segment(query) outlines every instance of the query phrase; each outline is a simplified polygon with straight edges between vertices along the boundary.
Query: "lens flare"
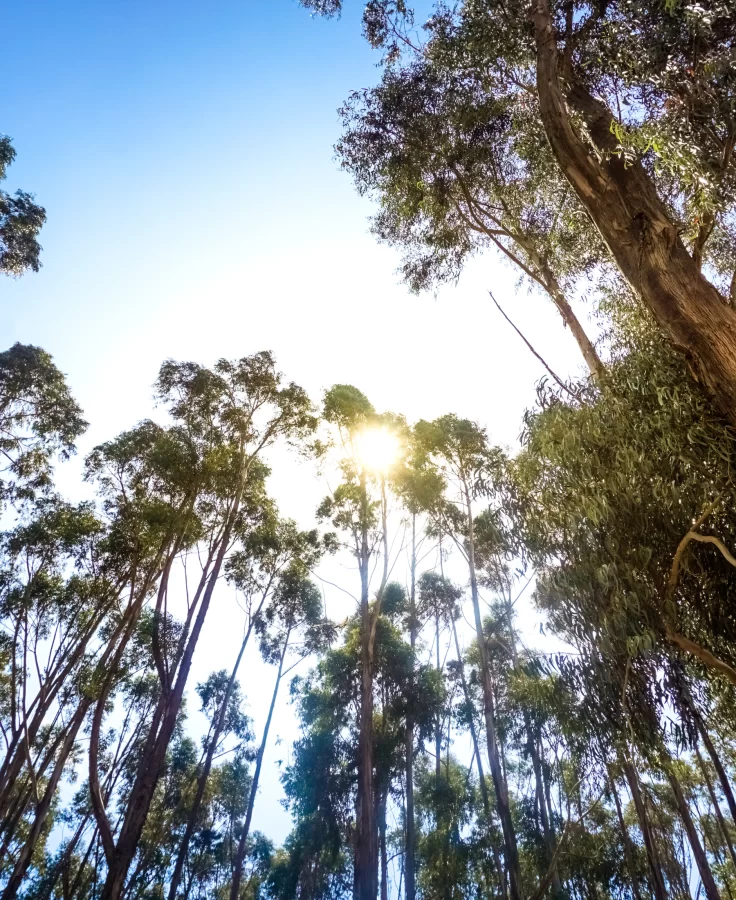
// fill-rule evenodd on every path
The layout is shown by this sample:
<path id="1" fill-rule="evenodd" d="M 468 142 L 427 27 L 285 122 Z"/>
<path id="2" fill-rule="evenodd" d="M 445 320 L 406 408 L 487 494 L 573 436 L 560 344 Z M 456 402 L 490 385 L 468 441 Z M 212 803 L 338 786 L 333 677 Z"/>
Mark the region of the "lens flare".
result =
<path id="1" fill-rule="evenodd" d="M 359 460 L 365 469 L 380 474 L 389 470 L 399 457 L 399 440 L 394 433 L 384 428 L 368 428 L 359 433 L 357 440 L 357 449 Z"/>

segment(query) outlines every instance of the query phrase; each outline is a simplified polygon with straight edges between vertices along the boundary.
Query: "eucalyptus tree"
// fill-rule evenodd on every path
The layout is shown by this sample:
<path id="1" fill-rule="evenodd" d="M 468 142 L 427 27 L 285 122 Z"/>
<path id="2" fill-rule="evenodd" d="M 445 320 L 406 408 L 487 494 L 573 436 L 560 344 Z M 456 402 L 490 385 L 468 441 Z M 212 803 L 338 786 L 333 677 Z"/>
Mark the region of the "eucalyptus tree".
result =
<path id="1" fill-rule="evenodd" d="M 351 385 L 335 385 L 325 395 L 323 416 L 336 432 L 339 446 L 342 483 L 321 504 L 317 515 L 328 520 L 345 536 L 344 547 L 356 558 L 360 580 L 361 664 L 361 687 L 355 846 L 354 891 L 356 900 L 375 900 L 378 888 L 378 838 L 374 799 L 373 731 L 375 644 L 384 591 L 388 583 L 390 568 L 389 550 L 387 474 L 394 464 L 399 450 L 397 429 L 402 427 L 401 421 L 390 415 L 379 416 L 364 394 Z M 371 559 L 381 559 L 380 575 L 371 605 Z"/>
<path id="2" fill-rule="evenodd" d="M 271 700 L 259 747 L 257 752 L 245 819 L 242 829 L 235 860 L 230 891 L 231 900 L 238 900 L 239 896 L 245 856 L 257 791 L 272 718 L 282 680 L 304 658 L 327 647 L 334 633 L 334 627 L 324 619 L 321 593 L 313 581 L 305 577 L 302 564 L 296 561 L 281 576 L 272 601 L 256 625 L 259 635 L 261 652 L 265 660 L 278 667 Z M 284 667 L 290 650 L 296 658 L 289 666 Z"/>
<path id="3" fill-rule="evenodd" d="M 494 694 L 481 614 L 475 553 L 474 503 L 488 491 L 489 480 L 501 461 L 500 451 L 490 445 L 484 430 L 476 424 L 449 414 L 431 422 L 419 421 L 414 428 L 414 440 L 419 463 L 434 470 L 442 479 L 442 493 L 428 498 L 428 510 L 436 520 L 441 531 L 451 538 L 467 565 L 468 570 L 478 650 L 488 757 L 494 786 L 496 808 L 503 830 L 505 864 L 508 875 L 511 900 L 522 900 L 523 895 L 516 834 L 511 812 L 508 786 L 499 751 Z"/>
<path id="4" fill-rule="evenodd" d="M 362 655 L 361 621 L 358 615 L 347 622 L 343 643 L 327 652 L 305 679 L 295 679 L 293 690 L 303 731 L 295 743 L 291 762 L 283 777 L 284 788 L 295 819 L 295 828 L 285 847 L 289 855 L 283 859 L 278 873 L 279 895 L 318 898 L 347 892 L 350 876 L 354 871 L 354 812 L 359 776 L 359 733 L 361 725 Z M 398 626 L 405 612 L 400 586 L 389 583 L 384 593 L 383 613 L 377 619 L 374 653 L 375 727 L 373 731 L 374 803 L 382 889 L 387 894 L 386 806 L 404 771 L 406 746 L 405 723 L 410 711 L 419 746 L 432 735 L 435 718 L 441 702 L 441 689 L 431 665 L 418 665 L 411 647 L 403 639 Z"/>
<path id="5" fill-rule="evenodd" d="M 622 276 L 656 319 L 672 345 L 685 356 L 726 417 L 736 422 L 736 313 L 728 301 L 733 281 L 734 143 L 732 42 L 734 35 L 732 3 L 694 9 L 683 5 L 558 3 L 537 0 L 530 14 L 526 3 L 495 0 L 467 0 L 449 8 L 439 3 L 424 26 L 426 37 L 422 54 L 433 58 L 449 52 L 451 69 L 461 79 L 466 72 L 481 73 L 488 99 L 509 96 L 528 107 L 529 137 L 543 130 L 559 173 L 565 178 L 578 201 L 583 229 L 591 220 Z M 413 14 L 405 0 L 371 0 L 364 10 L 364 31 L 371 44 L 384 48 L 388 66 L 419 49 L 412 32 Z M 304 5 L 328 16 L 340 13 L 343 0 L 302 0 Z"/>
<path id="6" fill-rule="evenodd" d="M 300 571 L 305 575 L 316 565 L 324 549 L 330 546 L 329 538 L 321 541 L 317 531 L 300 531 L 293 521 L 280 519 L 273 508 L 268 506 L 262 521 L 246 534 L 241 546 L 229 555 L 226 565 L 227 578 L 239 592 L 246 611 L 247 621 L 240 647 L 220 700 L 220 705 L 214 720 L 206 754 L 200 764 L 195 797 L 189 812 L 187 824 L 178 849 L 175 866 L 168 885 L 168 897 L 172 900 L 177 896 L 182 874 L 189 850 L 189 843 L 194 832 L 215 755 L 219 748 L 232 692 L 238 690 L 237 676 L 252 633 L 262 622 L 264 609 L 278 587 L 283 573 Z"/>
<path id="7" fill-rule="evenodd" d="M 462 592 L 448 580 L 438 573 L 429 571 L 422 574 L 419 580 L 419 600 L 417 612 L 420 620 L 434 622 L 435 663 L 438 681 L 442 683 L 443 671 L 440 649 L 440 640 L 441 626 L 454 625 L 454 620 L 459 617 L 458 603 Z M 435 726 L 435 772 L 438 784 L 441 776 L 441 757 L 444 713 L 440 709 Z"/>
<path id="8" fill-rule="evenodd" d="M 165 760 L 166 752 L 176 724 L 194 654 L 227 554 L 262 519 L 265 503 L 263 480 L 267 470 L 261 460 L 264 450 L 280 438 L 293 442 L 307 437 L 317 424 L 305 392 L 294 383 L 285 383 L 270 353 L 264 352 L 232 362 L 222 360 L 211 370 L 192 363 L 163 363 L 157 383 L 157 393 L 175 424 L 162 435 L 164 447 L 153 446 L 168 463 L 176 462 L 177 496 L 153 499 L 164 516 L 174 517 L 166 529 L 165 554 L 159 554 L 160 573 L 152 586 L 154 618 L 153 647 L 159 694 L 132 786 L 117 812 L 120 823 L 116 834 L 98 785 L 97 752 L 102 722 L 115 681 L 116 660 L 112 663 L 96 700 L 90 744 L 89 773 L 93 807 L 105 854 L 108 873 L 102 895 L 107 900 L 120 897 Z M 131 437 L 126 435 L 95 453 L 90 463 L 93 470 L 100 473 L 107 505 L 123 519 L 129 512 L 129 496 L 148 487 L 148 467 L 161 464 L 159 454 L 131 472 L 117 464 L 118 455 L 124 454 Z M 187 591 L 184 597 L 184 619 L 175 633 L 167 626 L 172 567 L 180 555 L 197 547 L 201 553 L 201 569 L 193 595 Z"/>
<path id="9" fill-rule="evenodd" d="M 69 391 L 64 375 L 55 364 L 50 354 L 38 347 L 17 343 L 0 354 L 0 452 L 4 460 L 0 476 L 0 503 L 27 500 L 50 489 L 52 484 L 52 465 L 55 459 L 66 459 L 74 452 L 76 439 L 87 429 L 81 409 Z"/>
<path id="10" fill-rule="evenodd" d="M 336 147 L 342 166 L 353 175 L 359 191 L 376 197 L 380 208 L 373 220 L 373 230 L 380 239 L 400 248 L 403 254 L 402 275 L 415 292 L 458 277 L 467 257 L 489 246 L 514 265 L 520 276 L 549 296 L 575 340 L 592 375 L 599 378 L 605 369 L 596 349 L 569 301 L 576 288 L 585 287 L 606 258 L 606 251 L 594 229 L 586 224 L 578 203 L 556 167 L 540 126 L 535 121 L 526 97 L 511 91 L 489 90 L 487 70 L 453 66 L 454 56 L 445 49 L 435 50 L 430 43 L 425 54 L 418 47 L 405 64 L 386 66 L 379 86 L 353 93 L 341 110 L 344 132 Z"/>
<path id="11" fill-rule="evenodd" d="M 46 212 L 42 207 L 35 203 L 33 195 L 21 190 L 12 195 L 0 189 L 0 272 L 7 275 L 18 276 L 30 270 L 37 272 L 41 265 L 39 259 L 41 248 L 38 242 L 38 235 L 46 219 Z M 15 159 L 16 152 L 9 137 L 5 135 L 0 135 L 0 183 L 6 179 L 8 168 Z"/>

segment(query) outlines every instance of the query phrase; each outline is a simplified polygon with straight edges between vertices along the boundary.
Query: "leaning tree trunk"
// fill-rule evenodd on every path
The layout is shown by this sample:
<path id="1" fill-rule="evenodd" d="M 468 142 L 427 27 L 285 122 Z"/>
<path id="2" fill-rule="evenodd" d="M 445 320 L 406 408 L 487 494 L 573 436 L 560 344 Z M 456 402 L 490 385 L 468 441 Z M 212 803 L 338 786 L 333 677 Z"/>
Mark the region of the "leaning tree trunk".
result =
<path id="1" fill-rule="evenodd" d="M 622 767 L 627 779 L 637 815 L 645 846 L 650 868 L 652 892 L 656 900 L 667 900 L 667 894 L 658 853 L 642 798 L 637 775 L 633 766 L 628 759 L 624 759 Z"/>
<path id="2" fill-rule="evenodd" d="M 238 846 L 236 860 L 232 878 L 230 896 L 231 900 L 238 900 L 247 844 L 261 771 L 270 728 L 282 677 L 284 662 L 289 642 L 290 630 L 286 636 L 280 657 L 278 670 L 268 714 L 257 756 L 249 797 L 245 820 Z"/>
<path id="3" fill-rule="evenodd" d="M 704 849 L 702 845 L 686 799 L 684 795 L 679 781 L 669 766 L 665 766 L 665 772 L 672 789 L 677 808 L 685 828 L 706 896 L 710 900 L 720 900 L 720 895 Z"/>
<path id="4" fill-rule="evenodd" d="M 236 680 L 238 671 L 256 619 L 263 605 L 263 599 L 256 612 L 251 618 L 228 682 L 217 716 L 216 723 L 202 768 L 198 776 L 196 793 L 192 807 L 189 811 L 185 832 L 179 847 L 174 871 L 169 887 L 168 900 L 175 900 L 188 854 L 190 842 L 195 829 L 214 757 L 225 722 L 227 710 Z"/>
<path id="5" fill-rule="evenodd" d="M 729 855 L 736 871 L 736 853 L 727 824 L 725 821 L 714 787 L 697 743 L 696 742 L 695 749 L 696 757 L 711 800 L 720 831 L 729 853 Z"/>
<path id="6" fill-rule="evenodd" d="M 708 389 L 724 416 L 736 425 L 736 310 L 728 306 L 713 285 L 702 275 L 697 261 L 688 253 L 648 173 L 638 160 L 632 163 L 616 153 L 618 143 L 610 128 L 615 121 L 609 109 L 571 75 L 564 95 L 558 64 L 558 51 L 553 20 L 548 0 L 534 0 L 533 12 L 537 60 L 537 89 L 542 123 L 557 162 L 606 243 L 623 276 L 652 313 L 673 345 L 684 355 L 693 373 Z M 587 146 L 573 126 L 570 108 L 582 116 L 599 154 Z"/>
<path id="7" fill-rule="evenodd" d="M 632 890 L 635 900 L 641 900 L 641 892 L 638 874 L 636 870 L 634 846 L 624 819 L 622 807 L 613 776 L 609 772 L 608 779 L 615 806 L 620 829 L 624 846 L 625 857 L 632 884 Z"/>
<path id="8" fill-rule="evenodd" d="M 208 576 L 192 629 L 185 644 L 172 689 L 163 691 L 140 761 L 119 835 L 108 863 L 108 872 L 100 900 L 120 900 L 131 863 L 134 858 L 156 787 L 164 769 L 166 753 L 175 728 L 194 654 L 220 574 L 240 505 L 245 483 L 244 473 L 221 535 L 214 566 Z"/>
<path id="9" fill-rule="evenodd" d="M 718 776 L 722 791 L 726 799 L 733 822 L 736 824 L 736 802 L 731 785 L 724 767 L 719 755 L 711 739 L 705 724 L 699 714 L 696 714 L 696 721 L 700 735 L 707 750 Z"/>

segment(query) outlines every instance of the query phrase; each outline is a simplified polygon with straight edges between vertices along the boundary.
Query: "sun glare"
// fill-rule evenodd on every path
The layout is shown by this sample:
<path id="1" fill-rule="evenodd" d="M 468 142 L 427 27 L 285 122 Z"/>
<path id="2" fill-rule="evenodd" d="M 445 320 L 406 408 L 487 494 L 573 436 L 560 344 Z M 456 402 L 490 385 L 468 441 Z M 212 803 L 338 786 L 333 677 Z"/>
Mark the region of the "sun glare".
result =
<path id="1" fill-rule="evenodd" d="M 357 444 L 358 456 L 364 468 L 376 473 L 385 473 L 397 461 L 399 454 L 399 442 L 397 436 L 392 432 L 384 428 L 369 428 L 364 430 L 358 435 Z"/>

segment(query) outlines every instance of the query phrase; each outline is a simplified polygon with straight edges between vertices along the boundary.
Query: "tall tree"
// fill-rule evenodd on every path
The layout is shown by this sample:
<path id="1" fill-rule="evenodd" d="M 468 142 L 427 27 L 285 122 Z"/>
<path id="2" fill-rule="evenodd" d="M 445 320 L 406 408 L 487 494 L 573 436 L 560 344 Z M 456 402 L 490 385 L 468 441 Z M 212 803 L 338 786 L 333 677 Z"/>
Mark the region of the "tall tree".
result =
<path id="1" fill-rule="evenodd" d="M 734 124 L 731 54 L 734 15 L 730 4 L 710 7 L 695 15 L 685 6 L 616 3 L 593 7 L 583 2 L 534 3 L 530 25 L 527 5 L 496 0 L 461 2 L 451 9 L 439 4 L 424 26 L 426 37 L 421 48 L 412 32 L 413 12 L 404 0 L 371 0 L 364 9 L 364 32 L 372 45 L 383 48 L 386 67 L 395 67 L 406 53 L 442 61 L 459 80 L 476 77 L 488 100 L 508 98 L 527 107 L 527 128 L 520 118 L 507 120 L 507 128 L 518 127 L 531 138 L 543 130 L 557 167 L 578 200 L 582 228 L 591 220 L 628 286 L 650 310 L 670 342 L 685 358 L 732 424 L 736 422 L 736 313 L 728 301 L 733 283 Z M 305 6 L 327 16 L 340 13 L 342 0 L 301 0 Z M 530 156 L 524 163 L 534 171 L 537 162 Z M 640 52 L 643 35 L 647 52 Z"/>

